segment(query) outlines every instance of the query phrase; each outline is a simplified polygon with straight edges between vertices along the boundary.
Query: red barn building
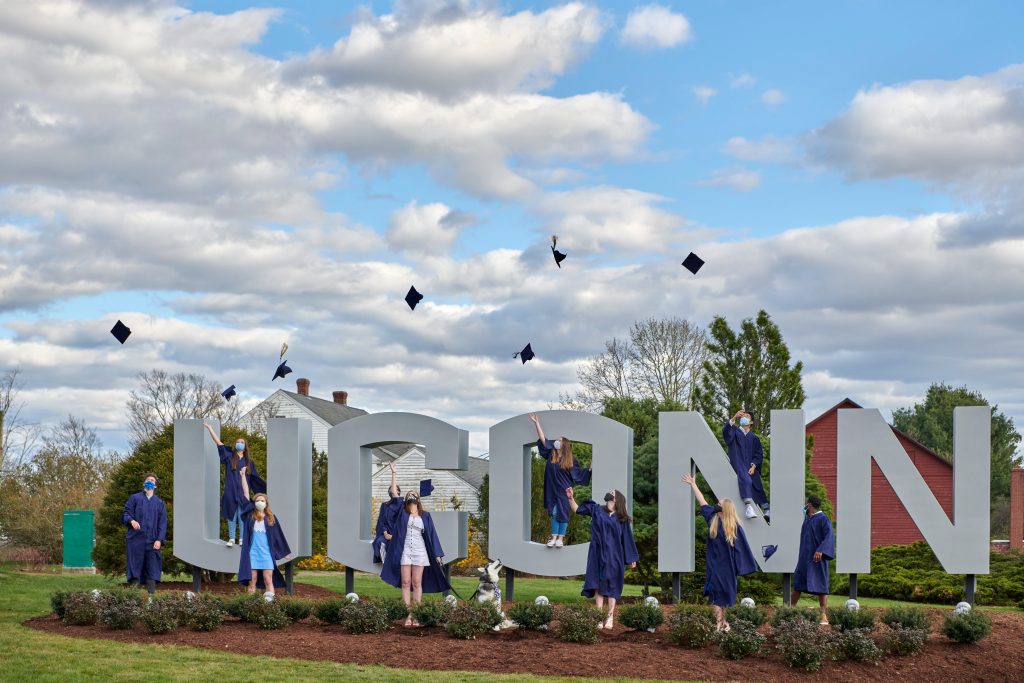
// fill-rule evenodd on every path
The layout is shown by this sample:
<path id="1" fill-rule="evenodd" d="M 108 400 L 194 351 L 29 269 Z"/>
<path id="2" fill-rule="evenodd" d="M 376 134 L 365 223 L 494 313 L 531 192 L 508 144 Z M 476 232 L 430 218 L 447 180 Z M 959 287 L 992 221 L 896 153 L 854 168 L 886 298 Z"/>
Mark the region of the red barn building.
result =
<path id="1" fill-rule="evenodd" d="M 871 547 L 910 543 L 925 539 L 876 464 L 872 462 L 871 537 Z M 834 509 L 836 498 L 838 410 L 862 408 L 858 404 L 847 398 L 807 424 L 806 432 L 814 436 L 811 470 L 826 488 Z M 893 432 L 945 512 L 952 520 L 953 504 L 953 468 L 951 463 L 901 431 L 893 428 Z"/>

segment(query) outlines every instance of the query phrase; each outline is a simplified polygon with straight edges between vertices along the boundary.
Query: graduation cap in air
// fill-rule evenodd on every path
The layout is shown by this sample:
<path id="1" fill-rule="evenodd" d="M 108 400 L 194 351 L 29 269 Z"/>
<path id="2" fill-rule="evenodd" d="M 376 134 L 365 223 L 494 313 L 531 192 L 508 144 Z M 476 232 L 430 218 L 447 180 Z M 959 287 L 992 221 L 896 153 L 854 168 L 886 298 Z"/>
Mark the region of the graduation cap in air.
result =
<path id="1" fill-rule="evenodd" d="M 425 497 L 429 497 L 432 493 L 434 489 L 431 478 L 425 480 L 421 480 L 419 484 L 419 494 L 421 498 Z"/>
<path id="2" fill-rule="evenodd" d="M 118 320 L 110 331 L 113 336 L 123 345 L 131 334 L 131 330 L 119 320 Z"/>
<path id="3" fill-rule="evenodd" d="M 778 545 L 765 545 L 761 548 L 764 559 L 767 560 L 777 551 Z"/>
<path id="4" fill-rule="evenodd" d="M 231 385 L 221 393 L 225 400 L 230 400 L 231 397 L 236 395 L 236 389 L 235 385 Z"/>
<path id="5" fill-rule="evenodd" d="M 422 294 L 418 292 L 414 286 L 411 286 L 409 291 L 405 297 L 405 300 L 411 310 L 415 309 L 417 305 L 424 298 Z"/>
<path id="6" fill-rule="evenodd" d="M 287 352 L 288 348 L 289 348 L 287 343 L 282 343 L 281 349 L 279 355 L 279 360 L 283 359 L 283 357 Z"/>
<path id="7" fill-rule="evenodd" d="M 551 248 L 553 256 L 557 266 L 560 268 L 561 262 L 568 258 L 566 254 L 556 249 L 557 243 L 557 236 L 553 235 Z"/>
<path id="8" fill-rule="evenodd" d="M 277 379 L 279 377 L 283 379 L 288 374 L 293 370 L 286 365 L 287 361 L 285 360 L 278 366 L 272 379 L 272 381 Z"/>
<path id="9" fill-rule="evenodd" d="M 529 342 L 524 349 L 517 353 L 513 354 L 513 358 L 519 357 L 524 365 L 528 361 L 533 359 L 535 355 Z"/>
<path id="10" fill-rule="evenodd" d="M 682 264 L 683 266 L 693 274 L 696 274 L 706 262 L 691 251 Z"/>

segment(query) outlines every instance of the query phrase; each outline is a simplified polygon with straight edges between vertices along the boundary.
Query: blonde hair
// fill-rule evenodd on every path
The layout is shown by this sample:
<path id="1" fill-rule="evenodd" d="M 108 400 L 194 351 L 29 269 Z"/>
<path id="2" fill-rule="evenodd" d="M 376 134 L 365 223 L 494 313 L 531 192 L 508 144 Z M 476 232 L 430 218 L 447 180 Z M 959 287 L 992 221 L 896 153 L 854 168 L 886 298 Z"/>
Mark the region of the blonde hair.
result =
<path id="1" fill-rule="evenodd" d="M 254 519 L 258 521 L 265 517 L 269 526 L 274 526 L 276 522 L 275 516 L 270 506 L 269 499 L 267 495 L 263 493 L 258 493 L 253 498 L 253 503 L 254 503 L 261 498 L 266 502 L 266 507 L 264 511 L 254 510 Z"/>
<path id="2" fill-rule="evenodd" d="M 572 442 L 565 437 L 561 437 L 561 448 L 553 450 L 552 460 L 564 470 L 570 469 L 575 465 L 572 448 Z"/>
<path id="3" fill-rule="evenodd" d="M 737 534 L 738 520 L 735 505 L 730 499 L 721 499 L 719 503 L 721 511 L 715 514 L 711 520 L 709 527 L 709 537 L 713 539 L 717 537 L 720 523 L 724 531 L 725 537 L 729 545 L 733 545 Z"/>

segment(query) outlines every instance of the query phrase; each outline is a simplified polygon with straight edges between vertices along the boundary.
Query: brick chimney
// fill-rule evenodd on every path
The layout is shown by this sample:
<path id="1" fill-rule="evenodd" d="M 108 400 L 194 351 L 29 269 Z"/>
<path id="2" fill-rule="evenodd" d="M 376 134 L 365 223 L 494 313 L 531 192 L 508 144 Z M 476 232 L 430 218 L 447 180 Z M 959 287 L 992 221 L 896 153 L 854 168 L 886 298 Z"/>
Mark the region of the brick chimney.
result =
<path id="1" fill-rule="evenodd" d="M 335 391 L 332 393 L 333 397 L 333 401 L 337 404 L 343 405 L 347 405 L 348 392 L 344 391 Z"/>
<path id="2" fill-rule="evenodd" d="M 296 380 L 297 389 L 297 393 L 304 396 L 309 396 L 310 380 L 306 378 L 301 378 Z"/>

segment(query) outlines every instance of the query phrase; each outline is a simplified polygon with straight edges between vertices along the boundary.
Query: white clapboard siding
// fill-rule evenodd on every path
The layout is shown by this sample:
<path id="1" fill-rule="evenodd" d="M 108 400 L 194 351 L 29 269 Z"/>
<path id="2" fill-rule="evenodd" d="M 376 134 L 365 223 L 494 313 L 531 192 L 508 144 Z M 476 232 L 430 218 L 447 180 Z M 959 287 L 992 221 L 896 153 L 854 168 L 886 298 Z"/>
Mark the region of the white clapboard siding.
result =
<path id="1" fill-rule="evenodd" d="M 463 479 L 450 472 L 442 470 L 433 470 L 425 468 L 425 454 L 418 448 L 413 448 L 394 461 L 397 471 L 397 480 L 403 494 L 411 490 L 418 490 L 419 482 L 424 479 L 431 479 L 434 489 L 431 496 L 423 499 L 423 507 L 428 511 L 451 511 L 455 509 L 451 502 L 451 497 L 456 495 L 461 503 L 460 510 L 474 514 L 479 511 L 479 491 Z M 372 476 L 373 520 L 375 525 L 380 504 L 388 499 L 391 476 L 389 467 L 383 466 Z"/>
<path id="2" fill-rule="evenodd" d="M 312 424 L 312 441 L 317 451 L 327 452 L 328 444 L 327 434 L 332 425 L 295 401 L 282 391 L 278 391 L 273 394 L 255 408 L 241 418 L 240 422 L 244 426 L 250 423 L 258 423 L 262 432 L 266 434 L 266 417 L 300 418 L 310 420 Z"/>

